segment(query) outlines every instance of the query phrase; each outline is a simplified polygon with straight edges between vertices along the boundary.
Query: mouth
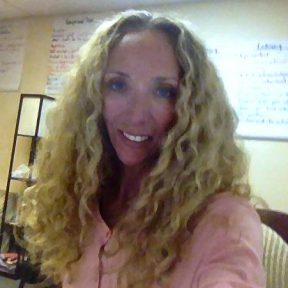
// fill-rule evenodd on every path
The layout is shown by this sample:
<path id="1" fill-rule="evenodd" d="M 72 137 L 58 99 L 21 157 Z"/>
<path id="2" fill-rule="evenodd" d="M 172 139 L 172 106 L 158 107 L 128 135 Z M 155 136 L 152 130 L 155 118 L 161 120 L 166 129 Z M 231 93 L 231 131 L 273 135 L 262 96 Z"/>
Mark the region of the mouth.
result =
<path id="1" fill-rule="evenodd" d="M 144 142 L 145 141 L 149 140 L 153 137 L 145 135 L 133 135 L 123 131 L 121 131 L 121 134 L 127 139 L 133 142 L 140 143 Z"/>

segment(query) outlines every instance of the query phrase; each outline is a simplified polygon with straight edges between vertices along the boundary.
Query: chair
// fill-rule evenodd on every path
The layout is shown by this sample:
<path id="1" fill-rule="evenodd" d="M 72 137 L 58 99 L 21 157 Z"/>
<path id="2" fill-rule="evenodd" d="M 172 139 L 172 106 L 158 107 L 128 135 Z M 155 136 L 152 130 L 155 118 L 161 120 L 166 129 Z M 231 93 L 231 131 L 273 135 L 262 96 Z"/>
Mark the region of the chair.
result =
<path id="1" fill-rule="evenodd" d="M 261 209 L 256 209 L 261 219 L 262 223 L 263 236 L 264 244 L 264 249 L 263 262 L 267 275 L 267 288 L 288 288 L 288 214 L 271 210 Z"/>
<path id="2" fill-rule="evenodd" d="M 261 219 L 261 222 L 267 226 L 268 226 L 276 232 L 283 238 L 286 243 L 288 243 L 288 214 L 282 212 L 266 209 L 257 209 L 257 211 Z"/>

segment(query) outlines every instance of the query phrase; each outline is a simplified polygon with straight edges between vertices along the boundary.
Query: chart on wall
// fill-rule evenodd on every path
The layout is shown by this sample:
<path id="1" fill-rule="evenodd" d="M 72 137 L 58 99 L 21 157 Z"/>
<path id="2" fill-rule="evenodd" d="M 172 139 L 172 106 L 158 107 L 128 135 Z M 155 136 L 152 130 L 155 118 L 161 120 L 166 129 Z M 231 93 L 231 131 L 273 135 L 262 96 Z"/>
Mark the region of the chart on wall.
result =
<path id="1" fill-rule="evenodd" d="M 26 42 L 27 29 L 27 25 L 26 21 L 20 20 L 14 21 L 1 21 L 0 24 L 0 91 L 17 91 L 19 88 L 21 79 L 25 46 Z"/>
<path id="2" fill-rule="evenodd" d="M 93 33 L 98 23 L 96 19 L 95 15 L 80 15 L 76 16 L 55 18 L 53 28 L 49 58 L 49 71 L 46 88 L 46 94 L 55 97 L 61 93 L 66 74 L 71 68 L 77 57 L 80 49 L 83 44 L 87 42 L 87 41 Z"/>
<path id="3" fill-rule="evenodd" d="M 280 139 L 288 140 L 288 41 L 282 40 L 261 40 L 257 41 L 244 41 L 235 46 L 233 42 L 230 46 L 221 42 L 208 43 L 207 48 L 208 56 L 215 65 L 222 79 L 230 101 L 238 116 L 239 122 L 237 133 L 240 137 L 253 138 Z M 80 47 L 87 41 L 94 31 L 98 24 L 97 19 L 95 15 L 82 15 L 78 16 L 56 18 L 54 22 L 49 59 L 49 73 L 47 81 L 46 90 L 46 94 L 57 97 L 61 92 L 66 73 L 70 70 L 77 57 Z"/>

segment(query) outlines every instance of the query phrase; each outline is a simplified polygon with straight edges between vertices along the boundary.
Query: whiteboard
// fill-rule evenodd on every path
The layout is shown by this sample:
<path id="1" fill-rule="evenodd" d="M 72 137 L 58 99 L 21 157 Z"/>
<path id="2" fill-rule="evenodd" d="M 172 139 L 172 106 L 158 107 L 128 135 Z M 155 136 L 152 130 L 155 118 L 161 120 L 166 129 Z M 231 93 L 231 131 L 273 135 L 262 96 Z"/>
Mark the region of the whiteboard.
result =
<path id="1" fill-rule="evenodd" d="M 229 99 L 239 118 L 239 124 L 237 130 L 239 136 L 250 138 L 276 139 L 283 140 L 288 139 L 288 41 L 274 40 L 264 40 L 252 42 L 244 42 L 232 47 L 225 45 L 217 44 L 208 48 L 208 53 L 210 58 L 217 68 L 220 76 L 222 77 Z"/>

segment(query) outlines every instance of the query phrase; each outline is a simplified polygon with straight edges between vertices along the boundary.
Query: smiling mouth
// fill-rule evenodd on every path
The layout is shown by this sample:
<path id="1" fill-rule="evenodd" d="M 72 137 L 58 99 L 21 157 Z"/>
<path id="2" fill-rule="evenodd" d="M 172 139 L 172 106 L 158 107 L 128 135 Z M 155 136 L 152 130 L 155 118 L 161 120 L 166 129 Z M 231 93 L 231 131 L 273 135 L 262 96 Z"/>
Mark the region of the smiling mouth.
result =
<path id="1" fill-rule="evenodd" d="M 135 142 L 140 143 L 145 141 L 149 139 L 150 138 L 152 138 L 148 136 L 134 135 L 129 134 L 123 131 L 122 130 L 122 135 L 129 140 Z"/>

